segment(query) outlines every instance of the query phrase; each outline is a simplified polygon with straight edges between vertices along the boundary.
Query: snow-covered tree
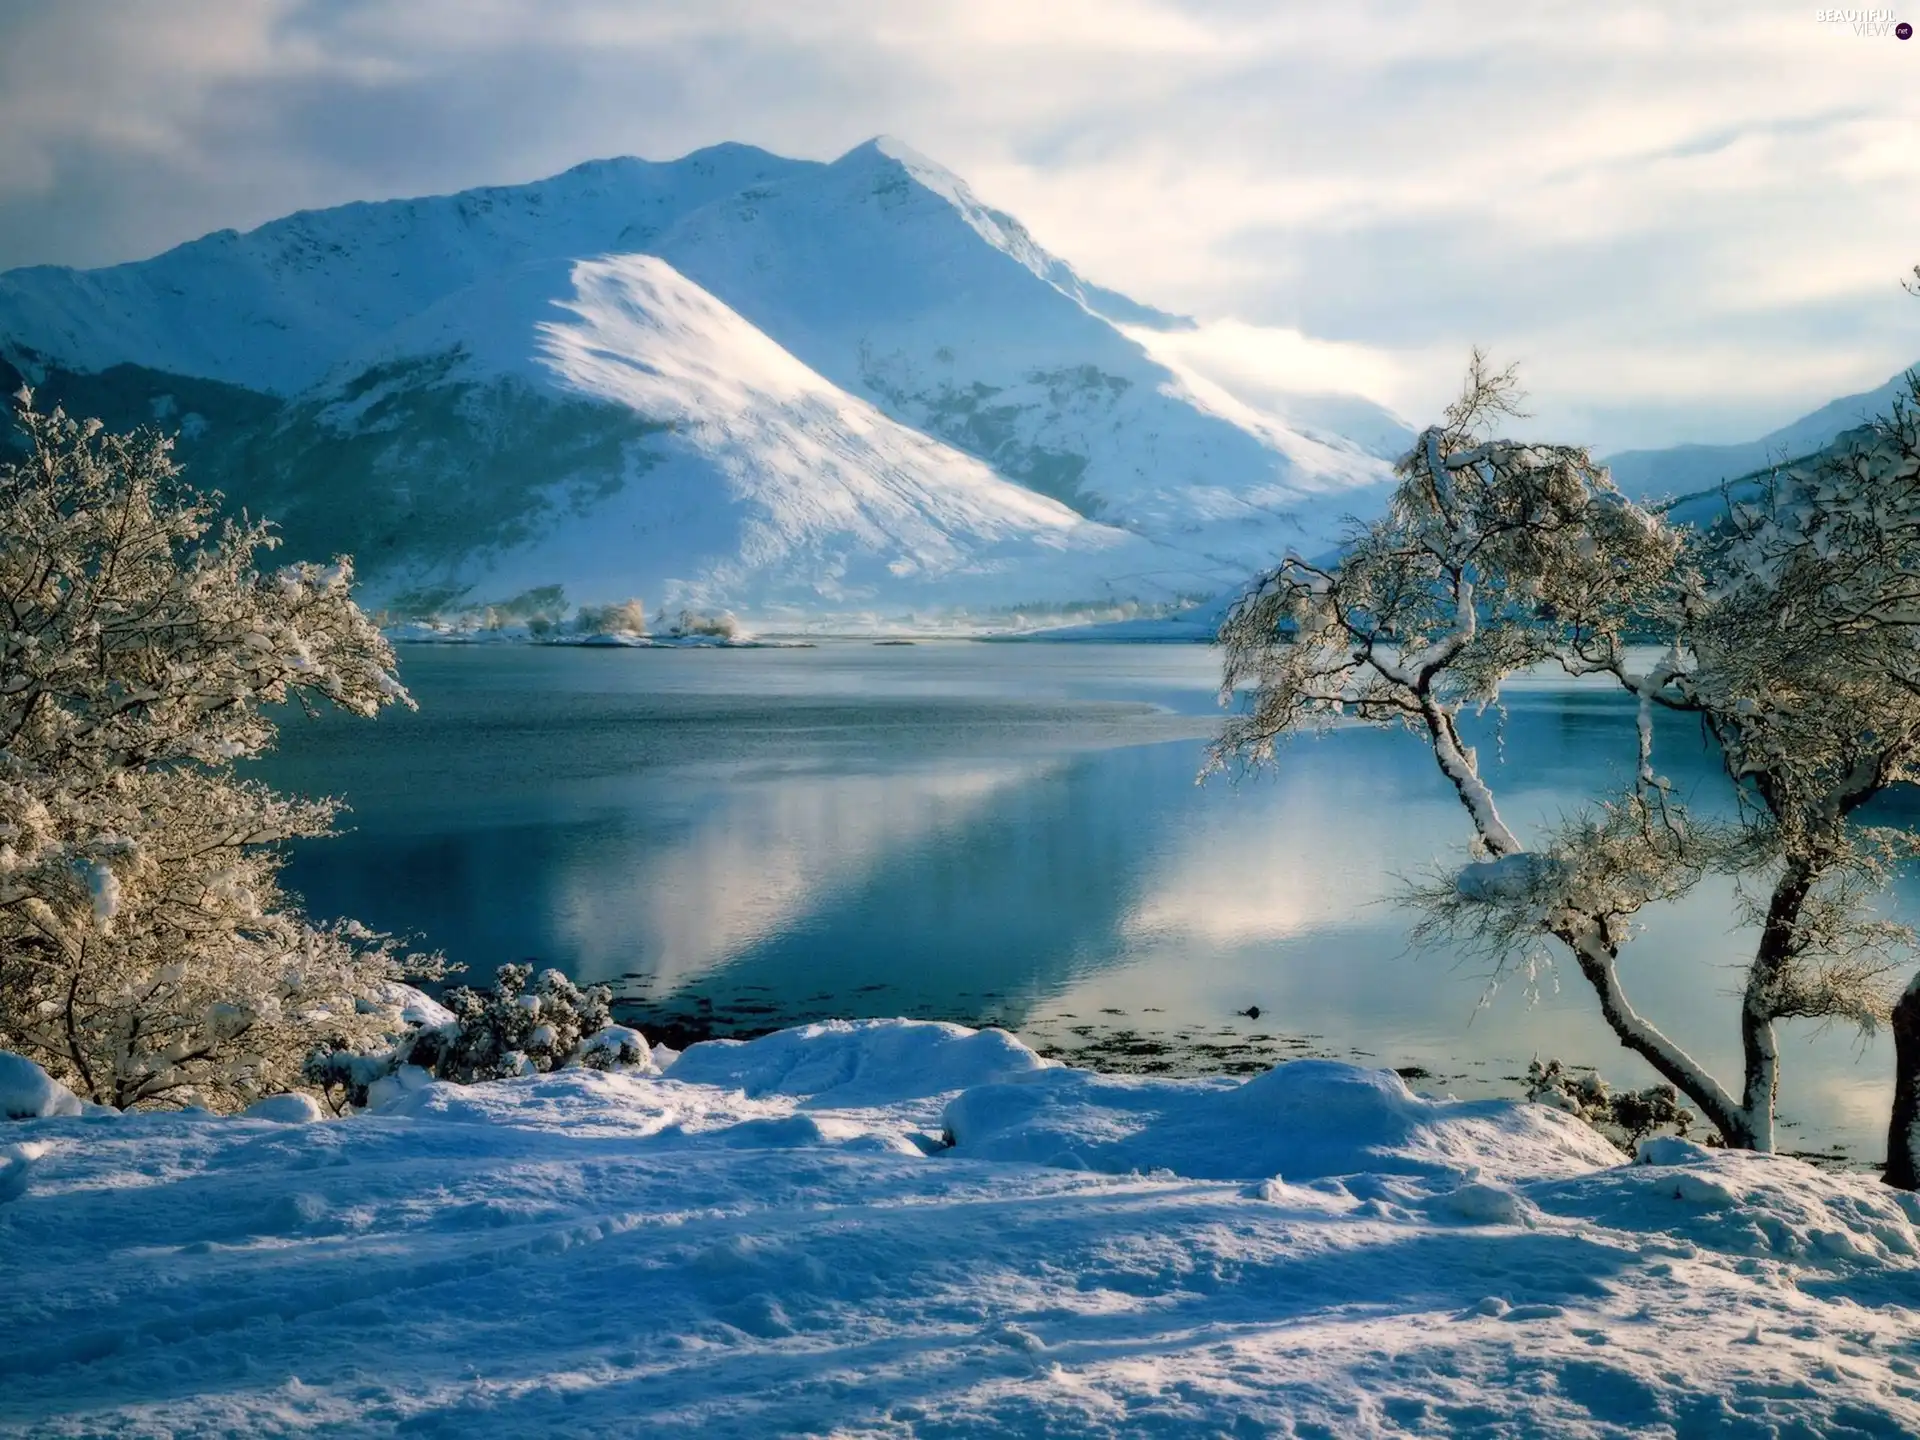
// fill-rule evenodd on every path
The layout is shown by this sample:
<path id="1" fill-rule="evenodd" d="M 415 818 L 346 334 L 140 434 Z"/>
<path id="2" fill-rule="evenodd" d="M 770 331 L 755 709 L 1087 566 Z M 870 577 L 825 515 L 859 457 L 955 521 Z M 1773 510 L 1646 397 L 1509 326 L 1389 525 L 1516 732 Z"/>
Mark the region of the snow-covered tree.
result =
<path id="1" fill-rule="evenodd" d="M 1886 1182 L 1907 1190 L 1920 1189 L 1920 974 L 1914 976 L 1893 1008 L 1891 1018 L 1895 1055 L 1895 1091 L 1890 1115 Z M 1914 265 L 1911 280 L 1902 282 L 1908 293 L 1920 298 L 1920 264 Z M 1915 390 L 1915 400 L 1920 403 L 1920 387 Z M 1912 474 L 1903 460 L 1901 471 Z"/>
<path id="2" fill-rule="evenodd" d="M 309 708 L 324 700 L 363 717 L 410 698 L 394 678 L 392 650 L 350 598 L 350 562 L 256 570 L 255 555 L 277 543 L 263 522 L 215 520 L 215 499 L 185 486 L 163 435 L 104 433 L 99 422 L 37 412 L 27 390 L 15 398 L 25 454 L 0 466 L 0 1047 L 28 1055 L 86 1098 L 115 1106 L 194 1103 L 228 1109 L 297 1083 L 303 1057 L 323 1035 L 393 1029 L 383 994 L 403 966 L 393 942 L 351 923 L 319 927 L 302 918 L 278 889 L 279 841 L 328 833 L 333 803 L 291 799 L 233 773 L 233 763 L 271 747 L 276 728 L 263 707 L 293 698 Z"/>
<path id="3" fill-rule="evenodd" d="M 588 635 L 644 635 L 646 631 L 645 611 L 642 602 L 635 597 L 622 602 L 600 606 L 582 605 L 572 621 L 575 632 Z"/>
<path id="4" fill-rule="evenodd" d="M 1472 822 L 1472 858 L 1457 872 L 1415 889 L 1423 939 L 1478 945 L 1507 964 L 1554 940 L 1573 958 L 1618 1039 L 1689 1099 L 1728 1145 L 1770 1150 L 1779 1077 L 1778 1021 L 1834 1017 L 1872 1028 L 1889 1015 L 1891 973 L 1913 938 L 1870 906 L 1894 863 L 1912 848 L 1905 832 L 1858 823 L 1861 805 L 1920 766 L 1920 442 L 1912 409 L 1844 437 L 1819 458 L 1729 490 L 1729 519 L 1704 531 L 1681 529 L 1625 500 L 1583 448 L 1494 439 L 1492 424 L 1518 412 L 1512 372 L 1493 373 L 1476 352 L 1464 394 L 1398 465 L 1401 481 L 1383 519 L 1356 532 L 1336 563 L 1317 565 L 1291 555 L 1241 597 L 1223 626 L 1223 703 L 1249 693 L 1213 748 L 1212 766 L 1272 760 L 1276 741 L 1342 717 L 1409 728 L 1425 738 Z M 1527 843 L 1502 819 L 1475 752 L 1460 736 L 1461 712 L 1495 704 L 1504 678 L 1541 662 L 1614 679 L 1638 707 L 1632 782 Z M 1640 909 L 1687 893 L 1709 872 L 1737 876 L 1744 918 L 1758 930 L 1738 1014 L 1745 1062 L 1739 1086 L 1725 1084 L 1630 1003 L 1617 962 Z M 1729 822 L 1687 815 L 1654 763 L 1655 708 L 1692 713 L 1717 744 L 1738 808 Z"/>
<path id="5" fill-rule="evenodd" d="M 708 637 L 726 640 L 739 639 L 742 633 L 739 620 L 732 612 L 724 611 L 709 613 L 683 609 L 667 629 L 667 635 L 676 638 L 691 638 Z"/>

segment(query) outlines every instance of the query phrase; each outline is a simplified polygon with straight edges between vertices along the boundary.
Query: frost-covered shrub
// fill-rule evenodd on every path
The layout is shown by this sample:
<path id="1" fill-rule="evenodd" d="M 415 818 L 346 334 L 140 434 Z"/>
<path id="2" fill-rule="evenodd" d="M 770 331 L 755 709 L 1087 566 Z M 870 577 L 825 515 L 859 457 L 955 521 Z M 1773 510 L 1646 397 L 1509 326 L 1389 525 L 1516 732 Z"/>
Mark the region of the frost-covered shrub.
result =
<path id="1" fill-rule="evenodd" d="M 302 1082 L 321 1092 L 337 1113 L 350 1107 L 363 1108 L 368 1104 L 370 1091 L 399 1068 L 398 1050 L 386 1049 L 363 1052 L 346 1048 L 336 1041 L 316 1048 L 306 1057 L 302 1071 Z M 402 1043 L 403 1047 L 415 1037 L 410 1034 Z"/>
<path id="2" fill-rule="evenodd" d="M 470 1083 L 548 1072 L 573 1064 L 601 1070 L 651 1065 L 651 1053 L 641 1032 L 611 1023 L 611 990 L 603 985 L 580 988 L 557 970 L 545 970 L 534 984 L 531 965 L 508 964 L 498 969 L 495 986 L 488 990 L 456 986 L 444 998 L 453 1019 L 437 1025 L 414 1026 L 392 1047 L 368 1052 L 340 1044 L 318 1048 L 306 1061 L 305 1078 L 338 1106 L 366 1106 L 374 1085 L 409 1066 L 437 1080 Z"/>
<path id="3" fill-rule="evenodd" d="M 727 611 L 712 614 L 683 609 L 668 628 L 668 635 L 677 638 L 710 637 L 731 640 L 741 638 L 741 626 L 736 616 Z"/>
<path id="4" fill-rule="evenodd" d="M 405 1061 L 428 1070 L 440 1079 L 464 1083 L 549 1071 L 571 1059 L 583 1038 L 610 1023 L 611 990 L 601 985 L 582 991 L 557 970 L 545 970 L 531 989 L 532 967 L 522 963 L 500 966 L 495 985 L 490 991 L 461 986 L 448 991 L 444 1002 L 455 1018 L 451 1025 L 423 1031 L 410 1048 Z"/>
<path id="5" fill-rule="evenodd" d="M 639 599 L 631 598 L 622 603 L 599 606 L 581 606 L 572 623 L 574 631 L 584 635 L 645 634 L 645 608 Z"/>
<path id="6" fill-rule="evenodd" d="M 1596 1071 L 1573 1071 L 1554 1058 L 1543 1063 L 1537 1058 L 1530 1063 L 1527 1078 L 1527 1098 L 1576 1116 L 1631 1154 L 1640 1141 L 1661 1132 L 1686 1137 L 1697 1117 L 1680 1103 L 1676 1087 L 1662 1082 L 1637 1091 L 1614 1092 Z"/>
<path id="7" fill-rule="evenodd" d="M 652 1065 L 652 1052 L 642 1033 L 629 1027 L 609 1024 L 590 1034 L 579 1046 L 576 1058 L 581 1065 L 591 1069 L 608 1070 Z"/>
<path id="8" fill-rule="evenodd" d="M 310 709 L 325 701 L 363 717 L 410 698 L 393 677 L 394 652 L 352 600 L 350 561 L 256 570 L 257 555 L 278 543 L 262 521 L 215 522 L 216 499 L 185 487 L 163 435 L 105 433 L 99 422 L 37 413 L 27 390 L 16 397 L 27 454 L 0 471 L 0 901 L 0 1046 L 28 1057 L 82 1097 L 117 1107 L 193 1104 L 229 1111 L 297 1082 L 304 1054 L 325 1035 L 370 1043 L 387 1024 L 370 999 L 413 964 L 391 940 L 351 923 L 316 927 L 277 889 L 281 841 L 329 833 L 333 803 L 293 799 L 233 773 L 233 763 L 271 748 L 276 730 L 264 707 L 293 700 Z"/>

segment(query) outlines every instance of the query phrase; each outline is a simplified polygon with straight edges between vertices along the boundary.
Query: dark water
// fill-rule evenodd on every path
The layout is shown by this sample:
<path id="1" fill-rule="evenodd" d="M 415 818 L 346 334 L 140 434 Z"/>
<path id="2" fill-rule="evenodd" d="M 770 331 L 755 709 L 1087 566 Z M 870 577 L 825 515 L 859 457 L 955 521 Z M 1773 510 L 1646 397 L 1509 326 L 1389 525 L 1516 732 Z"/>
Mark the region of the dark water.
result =
<path id="1" fill-rule="evenodd" d="M 1467 821 L 1416 738 L 1356 729 L 1295 743 L 1277 774 L 1194 784 L 1214 724 L 1215 657 L 1202 647 L 933 644 L 894 648 L 845 641 L 808 650 L 682 651 L 407 647 L 401 664 L 420 714 L 290 722 L 266 776 L 292 790 L 345 796 L 353 833 L 298 848 L 286 876 L 313 911 L 416 934 L 484 980 L 498 963 L 530 957 L 617 988 L 640 1023 L 668 1033 L 751 1030 L 818 1016 L 912 1015 L 1007 1025 L 1036 1044 L 1134 1068 L 1243 1068 L 1304 1052 L 1429 1071 L 1416 1085 L 1436 1092 L 1507 1093 L 1533 1053 L 1598 1064 L 1618 1084 L 1651 1079 L 1598 1022 L 1577 971 L 1489 979 L 1479 964 L 1410 949 L 1396 879 L 1463 856 Z M 1535 682 L 1514 686 L 1500 733 L 1482 726 L 1482 756 L 1510 824 L 1537 825 L 1632 766 L 1632 712 L 1604 689 Z M 1727 1077 L 1737 1073 L 1733 970 L 1752 938 L 1730 930 L 1729 891 L 1711 886 L 1651 920 L 1624 963 L 1634 1003 Z M 1788 1032 L 1783 1144 L 1871 1159 L 1880 1155 L 1891 1078 L 1886 1044 L 1801 1026 Z M 1712 760 L 1685 724 L 1661 735 L 1665 770 L 1705 801 L 1719 793 Z"/>

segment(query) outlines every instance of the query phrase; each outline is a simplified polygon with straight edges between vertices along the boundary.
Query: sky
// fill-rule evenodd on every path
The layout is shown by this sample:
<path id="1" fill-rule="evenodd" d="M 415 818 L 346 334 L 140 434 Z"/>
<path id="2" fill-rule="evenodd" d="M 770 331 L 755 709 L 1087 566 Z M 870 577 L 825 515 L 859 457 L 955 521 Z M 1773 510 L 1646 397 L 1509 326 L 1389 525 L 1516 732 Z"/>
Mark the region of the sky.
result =
<path id="1" fill-rule="evenodd" d="M 1431 0 L 491 0 L 0 0 L 0 264 L 98 265 L 144 257 L 218 227 L 248 228 L 295 209 L 536 179 L 586 159 L 626 153 L 664 160 L 725 139 L 822 160 L 884 132 L 939 160 L 1091 280 L 1199 320 L 1179 358 L 1247 397 L 1297 390 L 1363 393 L 1421 424 L 1445 404 L 1475 343 L 1520 366 L 1537 430 L 1600 449 L 1750 439 L 1837 396 L 1871 388 L 1920 358 L 1920 302 L 1898 284 L 1920 260 L 1920 41 L 1894 38 L 1895 8 L 1826 11 L 1801 3 L 1447 3 Z"/>

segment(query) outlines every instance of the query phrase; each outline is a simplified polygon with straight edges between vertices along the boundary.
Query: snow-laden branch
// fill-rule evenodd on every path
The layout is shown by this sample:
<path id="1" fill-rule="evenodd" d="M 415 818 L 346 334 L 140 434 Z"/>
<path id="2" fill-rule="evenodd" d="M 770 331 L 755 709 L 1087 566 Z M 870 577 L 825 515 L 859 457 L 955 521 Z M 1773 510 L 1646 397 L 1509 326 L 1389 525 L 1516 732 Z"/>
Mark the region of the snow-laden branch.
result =
<path id="1" fill-rule="evenodd" d="M 1461 742 L 1453 715 L 1429 699 L 1422 707 L 1437 763 L 1454 787 L 1473 822 L 1477 837 L 1490 853 L 1497 857 L 1517 854 L 1524 848 L 1500 818 L 1490 789 L 1479 774 L 1475 753 Z"/>

